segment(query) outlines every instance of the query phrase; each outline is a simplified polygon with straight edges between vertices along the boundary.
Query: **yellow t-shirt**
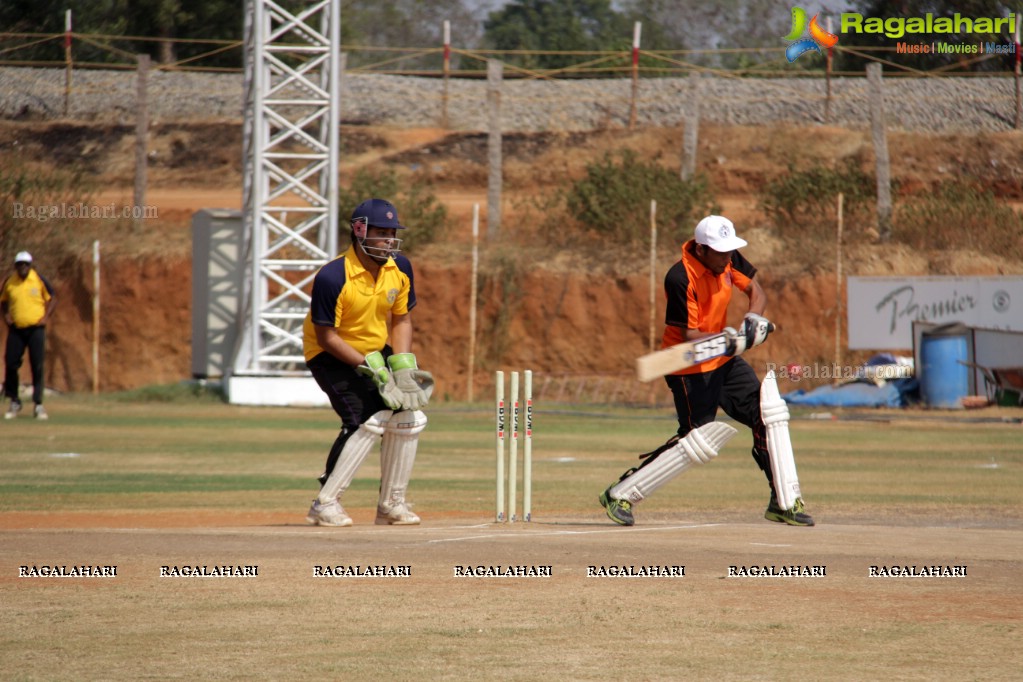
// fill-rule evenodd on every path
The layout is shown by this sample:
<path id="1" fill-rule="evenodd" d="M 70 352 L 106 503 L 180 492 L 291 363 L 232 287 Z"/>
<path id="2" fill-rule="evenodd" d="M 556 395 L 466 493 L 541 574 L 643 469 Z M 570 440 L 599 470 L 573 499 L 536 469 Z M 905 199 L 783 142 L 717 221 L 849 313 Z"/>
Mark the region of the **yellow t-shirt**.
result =
<path id="1" fill-rule="evenodd" d="M 315 326 L 335 327 L 341 339 L 363 354 L 381 350 L 386 345 L 388 333 L 387 324 L 388 313 L 405 315 L 416 305 L 412 267 L 407 258 L 400 254 L 388 260 L 381 268 L 376 279 L 363 267 L 352 247 L 343 255 L 323 266 L 314 278 L 310 306 L 303 325 L 304 358 L 308 361 L 325 351 L 316 340 Z"/>
<path id="2" fill-rule="evenodd" d="M 16 328 L 24 328 L 37 325 L 44 317 L 47 303 L 51 300 L 53 290 L 48 281 L 44 278 L 33 268 L 24 279 L 15 273 L 6 279 L 0 291 L 0 303 L 6 303 Z"/>

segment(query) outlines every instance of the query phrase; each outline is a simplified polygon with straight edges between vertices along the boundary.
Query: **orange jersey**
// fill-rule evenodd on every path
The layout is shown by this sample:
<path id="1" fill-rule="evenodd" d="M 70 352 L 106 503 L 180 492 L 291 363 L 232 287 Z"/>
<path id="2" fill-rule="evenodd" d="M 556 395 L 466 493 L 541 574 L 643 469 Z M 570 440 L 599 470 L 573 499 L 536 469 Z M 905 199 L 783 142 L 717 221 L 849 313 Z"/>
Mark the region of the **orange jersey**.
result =
<path id="1" fill-rule="evenodd" d="M 694 253 L 695 241 L 690 239 L 682 247 L 681 259 L 670 268 L 664 279 L 666 299 L 665 329 L 662 339 L 662 347 L 666 348 L 685 341 L 686 331 L 691 329 L 706 333 L 719 333 L 726 327 L 728 307 L 732 296 L 733 286 L 748 294 L 757 269 L 737 251 L 732 252 L 731 261 L 720 276 L 716 276 L 699 262 Z M 726 363 L 731 357 L 723 356 L 679 371 L 675 374 L 692 374 L 712 371 Z"/>

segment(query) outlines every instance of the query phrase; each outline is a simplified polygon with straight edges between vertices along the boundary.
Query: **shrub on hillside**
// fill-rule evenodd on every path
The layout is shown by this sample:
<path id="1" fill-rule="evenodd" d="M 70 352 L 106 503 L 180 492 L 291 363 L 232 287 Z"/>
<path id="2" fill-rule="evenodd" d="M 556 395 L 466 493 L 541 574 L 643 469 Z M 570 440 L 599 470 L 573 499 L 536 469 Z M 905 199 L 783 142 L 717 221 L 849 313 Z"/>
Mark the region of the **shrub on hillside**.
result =
<path id="1" fill-rule="evenodd" d="M 657 200 L 657 227 L 673 240 L 683 241 L 691 236 L 694 225 L 707 214 L 720 212 L 705 176 L 699 175 L 688 181 L 681 179 L 677 173 L 655 162 L 642 162 L 634 151 L 626 150 L 616 154 L 606 153 L 602 159 L 587 165 L 585 177 L 573 182 L 565 192 L 565 206 L 570 216 L 590 230 L 617 243 L 642 243 L 648 241 L 650 206 L 651 200 Z"/>
<path id="2" fill-rule="evenodd" d="M 958 179 L 944 182 L 925 194 L 911 198 L 896 207 L 893 238 L 918 250 L 961 248 L 1018 260 L 1023 258 L 1023 217 L 1007 205 L 998 203 L 993 193 L 974 181 Z"/>
<path id="3" fill-rule="evenodd" d="M 93 188 L 79 168 L 32 168 L 22 158 L 6 158 L 0 166 L 0 233 L 0 256 L 12 258 L 19 250 L 44 251 L 54 257 L 73 250 L 70 238 L 76 237 L 73 229 L 80 220 L 65 217 L 68 208 L 91 203 Z"/>
<path id="4" fill-rule="evenodd" d="M 818 164 L 803 170 L 796 170 L 791 164 L 787 172 L 767 182 L 759 193 L 759 207 L 775 226 L 780 237 L 816 240 L 818 231 L 826 232 L 828 240 L 832 238 L 837 215 L 837 198 L 839 193 L 843 194 L 843 210 L 845 220 L 850 223 L 869 219 L 876 195 L 876 181 L 874 176 L 863 171 L 854 159 L 846 159 L 842 166 L 831 168 Z"/>
<path id="5" fill-rule="evenodd" d="M 372 171 L 359 168 L 348 187 L 342 185 L 339 189 L 339 235 L 343 241 L 350 234 L 347 225 L 353 209 L 366 199 L 375 197 L 389 200 L 396 206 L 402 224 L 410 228 L 400 233 L 402 252 L 413 252 L 417 247 L 434 242 L 442 237 L 447 215 L 446 208 L 438 202 L 429 185 L 421 181 L 400 180 L 393 170 Z"/>
<path id="6" fill-rule="evenodd" d="M 759 209 L 767 217 L 784 246 L 783 252 L 788 267 L 805 272 L 812 272 L 829 267 L 832 261 L 829 256 L 834 252 L 838 212 L 837 205 L 839 193 L 843 194 L 843 220 L 846 227 L 844 242 L 864 240 L 869 231 L 863 227 L 874 224 L 876 184 L 874 176 L 863 171 L 854 159 L 846 159 L 843 164 L 833 168 L 817 164 L 799 171 L 790 163 L 787 172 L 767 181 L 758 194 Z"/>

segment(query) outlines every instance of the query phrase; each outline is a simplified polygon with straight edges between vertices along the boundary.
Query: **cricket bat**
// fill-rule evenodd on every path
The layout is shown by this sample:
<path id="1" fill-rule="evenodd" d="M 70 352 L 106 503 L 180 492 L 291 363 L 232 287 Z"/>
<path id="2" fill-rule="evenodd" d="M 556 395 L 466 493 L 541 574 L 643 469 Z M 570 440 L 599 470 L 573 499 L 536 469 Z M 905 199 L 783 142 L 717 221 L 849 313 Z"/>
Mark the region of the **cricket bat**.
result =
<path id="1" fill-rule="evenodd" d="M 717 334 L 693 341 L 685 342 L 639 357 L 636 361 L 637 376 L 640 381 L 647 382 L 657 378 L 728 354 L 728 338 L 725 332 Z M 770 324 L 770 331 L 774 331 L 776 325 Z"/>

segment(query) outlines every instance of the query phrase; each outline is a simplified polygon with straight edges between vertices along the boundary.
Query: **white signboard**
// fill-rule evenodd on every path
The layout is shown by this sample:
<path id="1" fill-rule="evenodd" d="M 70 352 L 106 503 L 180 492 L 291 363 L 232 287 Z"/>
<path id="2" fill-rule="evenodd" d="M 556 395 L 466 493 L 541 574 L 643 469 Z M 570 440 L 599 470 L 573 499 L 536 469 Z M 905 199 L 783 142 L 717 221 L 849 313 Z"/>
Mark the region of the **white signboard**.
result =
<path id="1" fill-rule="evenodd" d="M 960 322 L 975 327 L 1006 330 L 1023 331 L 1023 277 L 849 277 L 847 281 L 848 341 L 850 349 L 875 350 L 905 350 L 913 348 L 912 321 L 926 321 L 938 324 Z"/>

